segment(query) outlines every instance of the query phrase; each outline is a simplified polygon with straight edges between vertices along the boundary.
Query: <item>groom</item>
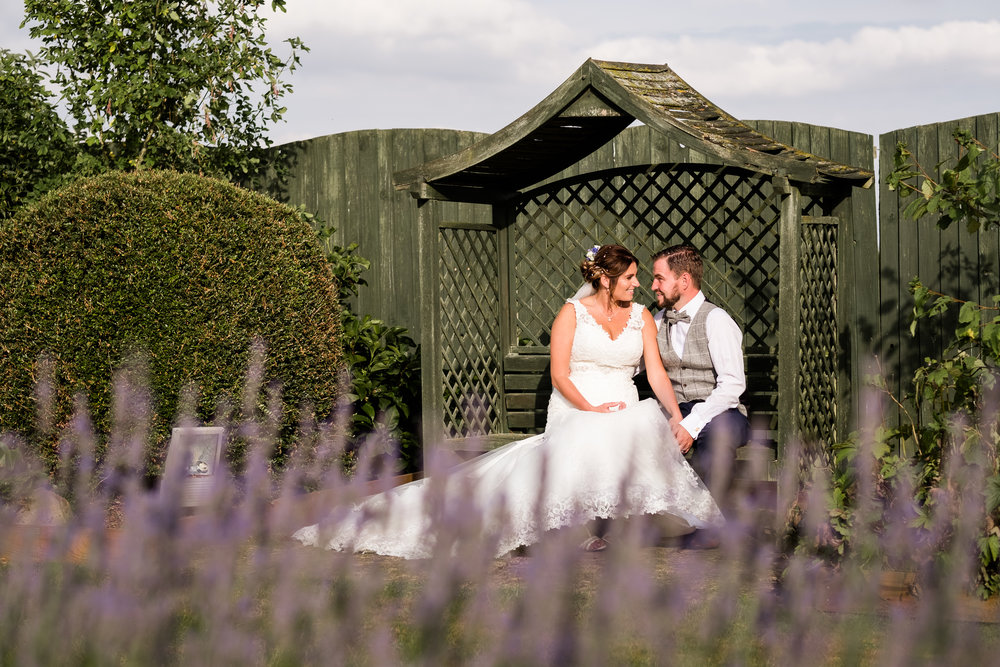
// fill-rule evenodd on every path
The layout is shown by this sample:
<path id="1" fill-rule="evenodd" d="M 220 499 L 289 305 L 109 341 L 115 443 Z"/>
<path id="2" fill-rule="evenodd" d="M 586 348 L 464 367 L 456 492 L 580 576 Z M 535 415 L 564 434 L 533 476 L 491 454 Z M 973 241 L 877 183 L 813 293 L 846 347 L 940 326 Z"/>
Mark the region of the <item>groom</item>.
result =
<path id="1" fill-rule="evenodd" d="M 739 403 L 746 386 L 741 330 L 726 311 L 707 301 L 700 288 L 703 270 L 702 257 L 691 245 L 677 245 L 662 250 L 654 256 L 652 289 L 661 310 L 653 316 L 658 328 L 657 341 L 661 358 L 672 382 L 683 418 L 674 429 L 675 437 L 685 455 L 690 451 L 690 463 L 720 504 L 729 487 L 736 448 L 749 442 L 750 430 L 745 408 Z"/>

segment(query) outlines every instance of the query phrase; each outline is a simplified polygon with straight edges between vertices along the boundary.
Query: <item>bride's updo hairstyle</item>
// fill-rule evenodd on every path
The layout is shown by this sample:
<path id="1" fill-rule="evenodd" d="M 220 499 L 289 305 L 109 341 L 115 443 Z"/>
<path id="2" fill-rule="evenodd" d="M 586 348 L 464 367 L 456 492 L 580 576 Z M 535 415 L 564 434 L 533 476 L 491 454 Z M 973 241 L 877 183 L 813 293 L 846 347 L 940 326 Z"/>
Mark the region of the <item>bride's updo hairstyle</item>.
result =
<path id="1" fill-rule="evenodd" d="M 611 286 L 615 285 L 618 278 L 626 272 L 632 263 L 639 264 L 636 258 L 629 250 L 619 245 L 603 245 L 591 255 L 590 251 L 581 263 L 581 272 L 584 280 L 590 283 L 596 292 L 600 286 L 600 277 L 605 276 L 609 277 Z"/>

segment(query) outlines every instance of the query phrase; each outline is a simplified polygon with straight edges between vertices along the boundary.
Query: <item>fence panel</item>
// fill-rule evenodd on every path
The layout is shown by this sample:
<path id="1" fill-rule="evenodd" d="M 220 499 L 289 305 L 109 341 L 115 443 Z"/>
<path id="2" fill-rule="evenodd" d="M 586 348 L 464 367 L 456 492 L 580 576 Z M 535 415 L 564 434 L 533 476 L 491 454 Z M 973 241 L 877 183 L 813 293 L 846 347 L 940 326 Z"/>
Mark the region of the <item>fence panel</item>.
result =
<path id="1" fill-rule="evenodd" d="M 903 217 L 903 211 L 911 200 L 901 198 L 880 183 L 879 229 L 880 235 L 880 252 L 881 334 L 875 346 L 884 376 L 895 395 L 901 398 L 909 388 L 914 371 L 925 357 L 938 355 L 951 337 L 955 323 L 954 316 L 939 323 L 922 322 L 915 338 L 909 334 L 912 302 L 907 283 L 918 276 L 927 288 L 963 299 L 989 303 L 992 296 L 1000 292 L 1000 233 L 995 230 L 971 234 L 961 225 L 954 225 L 948 231 L 937 228 L 936 216 L 926 216 L 916 221 Z M 959 153 L 951 134 L 958 128 L 967 129 L 990 149 L 996 152 L 1000 126 L 1000 112 L 917 127 L 895 130 L 880 136 L 880 170 L 883 175 L 891 171 L 897 142 L 904 143 L 924 169 L 932 173 L 938 163 L 953 164 Z"/>
<path id="2" fill-rule="evenodd" d="M 278 197 L 293 206 L 303 205 L 335 230 L 332 240 L 342 246 L 357 241 L 360 254 L 371 261 L 372 269 L 363 275 L 369 285 L 360 289 L 356 305 L 361 312 L 409 329 L 417 341 L 420 335 L 420 295 L 418 289 L 418 206 L 409 194 L 395 191 L 392 184 L 392 173 L 467 147 L 485 135 L 480 133 L 433 129 L 393 129 L 389 130 L 365 130 L 325 136 L 282 146 L 291 154 L 291 177 Z M 491 224 L 490 207 L 434 201 L 434 220 Z"/>

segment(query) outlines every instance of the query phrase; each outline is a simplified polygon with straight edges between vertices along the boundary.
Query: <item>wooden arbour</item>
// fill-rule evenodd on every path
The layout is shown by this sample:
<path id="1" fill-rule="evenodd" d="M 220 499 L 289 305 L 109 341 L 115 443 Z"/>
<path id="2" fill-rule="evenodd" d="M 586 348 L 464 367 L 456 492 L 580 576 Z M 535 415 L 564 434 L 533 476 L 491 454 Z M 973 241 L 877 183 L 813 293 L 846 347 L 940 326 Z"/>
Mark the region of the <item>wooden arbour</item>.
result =
<path id="1" fill-rule="evenodd" d="M 529 113 L 465 150 L 395 174 L 396 189 L 408 191 L 418 200 L 424 443 L 466 442 L 468 438 L 502 441 L 514 434 L 540 430 L 547 396 L 548 328 L 563 299 L 579 285 L 578 261 L 589 244 L 615 242 L 628 246 L 647 268 L 652 254 L 665 245 L 689 241 L 702 250 L 707 266 L 704 286 L 708 297 L 728 309 L 743 328 L 750 384 L 748 401 L 780 444 L 799 436 L 826 443 L 843 434 L 848 422 L 849 354 L 852 342 L 843 340 L 845 305 L 837 278 L 845 243 L 852 239 L 852 197 L 856 187 L 871 187 L 873 172 L 816 156 L 775 140 L 728 115 L 691 88 L 667 66 L 589 61 Z M 550 178 L 583 159 L 636 121 L 700 154 L 701 162 L 647 164 L 593 171 L 555 181 Z M 491 224 L 440 221 L 430 212 L 436 201 L 471 202 L 491 207 Z"/>

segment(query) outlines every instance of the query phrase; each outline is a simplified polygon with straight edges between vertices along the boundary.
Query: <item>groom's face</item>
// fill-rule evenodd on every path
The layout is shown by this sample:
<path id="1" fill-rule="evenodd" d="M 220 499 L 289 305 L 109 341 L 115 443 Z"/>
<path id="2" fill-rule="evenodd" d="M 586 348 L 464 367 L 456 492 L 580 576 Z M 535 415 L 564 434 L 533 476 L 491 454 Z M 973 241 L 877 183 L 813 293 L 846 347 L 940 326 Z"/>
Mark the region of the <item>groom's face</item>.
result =
<path id="1" fill-rule="evenodd" d="M 653 263 L 653 280 L 651 288 L 656 298 L 658 306 L 662 308 L 673 308 L 674 304 L 681 298 L 681 289 L 678 278 L 670 269 L 666 258 L 660 258 Z"/>

